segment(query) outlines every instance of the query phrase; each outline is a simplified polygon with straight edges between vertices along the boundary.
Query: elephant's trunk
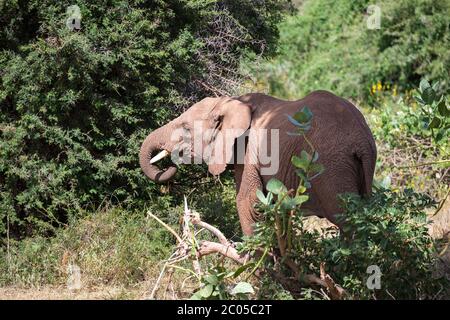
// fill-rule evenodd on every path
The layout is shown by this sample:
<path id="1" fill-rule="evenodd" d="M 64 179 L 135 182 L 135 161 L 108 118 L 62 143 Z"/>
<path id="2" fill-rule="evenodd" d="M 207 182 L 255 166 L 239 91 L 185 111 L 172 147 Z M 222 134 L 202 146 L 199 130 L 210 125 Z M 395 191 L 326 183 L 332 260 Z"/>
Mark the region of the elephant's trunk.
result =
<path id="1" fill-rule="evenodd" d="M 165 150 L 171 152 L 164 147 L 166 143 L 165 139 L 171 136 L 166 136 L 165 131 L 167 131 L 166 127 L 162 127 L 152 132 L 152 133 L 147 136 L 142 145 L 140 150 L 139 157 L 140 166 L 143 171 L 147 177 L 154 181 L 158 183 L 163 183 L 173 178 L 178 169 L 174 166 L 170 166 L 168 169 L 164 170 L 159 169 L 155 164 L 151 164 L 150 160 L 160 151 Z"/>

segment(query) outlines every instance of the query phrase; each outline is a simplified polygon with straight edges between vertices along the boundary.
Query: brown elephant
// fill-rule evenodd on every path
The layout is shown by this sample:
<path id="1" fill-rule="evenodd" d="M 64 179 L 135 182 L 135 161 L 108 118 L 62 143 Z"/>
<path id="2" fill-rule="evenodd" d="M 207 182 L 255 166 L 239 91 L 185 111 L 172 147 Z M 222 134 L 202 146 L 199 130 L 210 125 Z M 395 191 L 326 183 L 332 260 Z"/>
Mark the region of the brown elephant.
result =
<path id="1" fill-rule="evenodd" d="M 228 97 L 206 98 L 195 104 L 177 118 L 148 135 L 141 147 L 139 156 L 141 168 L 150 179 L 157 182 L 166 182 L 176 174 L 176 166 L 171 166 L 163 171 L 153 163 L 163 157 L 178 150 L 183 134 L 187 134 L 201 142 L 197 147 L 191 141 L 188 150 L 183 152 L 191 159 L 201 158 L 207 163 L 210 173 L 217 176 L 224 171 L 228 165 L 234 168 L 237 196 L 237 205 L 240 222 L 244 235 L 252 234 L 253 223 L 259 219 L 254 209 L 254 205 L 257 201 L 256 193 L 257 189 L 263 190 L 269 179 L 274 177 L 282 181 L 289 188 L 297 188 L 299 181 L 290 160 L 293 155 L 309 148 L 303 137 L 289 135 L 296 128 L 288 120 L 287 115 L 292 115 L 306 105 L 313 113 L 311 127 L 306 136 L 315 147 L 320 156 L 319 162 L 325 167 L 325 171 L 313 181 L 309 194 L 310 198 L 304 205 L 306 214 L 324 217 L 336 224 L 335 215 L 341 212 L 337 195 L 344 193 L 356 193 L 360 195 L 370 195 L 376 159 L 376 146 L 370 130 L 359 110 L 350 102 L 327 91 L 314 91 L 302 99 L 294 101 L 285 101 L 264 94 L 256 93 L 247 94 L 239 97 Z M 272 164 L 261 160 L 261 145 L 276 136 L 278 142 L 267 147 L 267 154 L 279 154 L 279 165 L 273 173 L 268 170 Z M 210 148 L 209 154 L 201 154 L 199 147 Z M 244 152 L 237 152 L 238 140 Z M 267 139 L 253 138 L 260 137 L 263 133 L 267 133 Z M 232 134 L 219 134 L 225 131 Z M 253 136 L 247 132 L 256 132 Z"/>

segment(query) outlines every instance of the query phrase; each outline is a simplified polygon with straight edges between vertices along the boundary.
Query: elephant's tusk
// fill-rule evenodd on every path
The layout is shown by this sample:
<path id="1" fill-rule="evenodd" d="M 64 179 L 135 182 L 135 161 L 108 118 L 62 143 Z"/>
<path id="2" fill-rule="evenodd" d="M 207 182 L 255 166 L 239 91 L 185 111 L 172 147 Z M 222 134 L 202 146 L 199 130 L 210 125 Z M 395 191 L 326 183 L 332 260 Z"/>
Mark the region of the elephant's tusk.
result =
<path id="1" fill-rule="evenodd" d="M 163 150 L 154 157 L 151 159 L 150 160 L 150 164 L 152 164 L 164 158 L 170 154 L 169 151 L 165 150 Z"/>

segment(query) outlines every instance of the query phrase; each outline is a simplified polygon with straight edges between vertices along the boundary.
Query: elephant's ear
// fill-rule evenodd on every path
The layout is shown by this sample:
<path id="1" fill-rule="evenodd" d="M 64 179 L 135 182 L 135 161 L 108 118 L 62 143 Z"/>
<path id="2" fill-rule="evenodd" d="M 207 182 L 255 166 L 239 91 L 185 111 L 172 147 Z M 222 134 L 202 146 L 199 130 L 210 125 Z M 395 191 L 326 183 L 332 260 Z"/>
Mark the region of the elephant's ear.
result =
<path id="1" fill-rule="evenodd" d="M 232 160 L 234 143 L 235 139 L 244 134 L 250 126 L 252 114 L 252 108 L 247 104 L 235 99 L 226 97 L 221 99 L 216 107 L 219 115 L 220 122 L 217 127 L 220 128 L 214 140 L 210 146 L 210 156 L 207 162 L 209 172 L 214 175 L 220 175 L 225 169 L 227 164 Z"/>

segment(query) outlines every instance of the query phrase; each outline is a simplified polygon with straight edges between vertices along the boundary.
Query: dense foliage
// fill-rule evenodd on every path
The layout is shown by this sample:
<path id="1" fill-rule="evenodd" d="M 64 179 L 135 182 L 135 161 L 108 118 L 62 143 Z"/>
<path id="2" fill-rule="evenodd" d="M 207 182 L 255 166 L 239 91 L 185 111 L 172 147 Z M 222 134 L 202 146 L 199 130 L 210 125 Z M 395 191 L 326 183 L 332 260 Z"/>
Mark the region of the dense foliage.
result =
<path id="1" fill-rule="evenodd" d="M 317 290 L 306 284 L 300 291 L 302 275 L 319 274 L 321 262 L 327 272 L 337 284 L 341 285 L 346 292 L 346 299 L 427 299 L 437 298 L 440 293 L 444 293 L 449 284 L 448 280 L 434 275 L 435 265 L 438 253 L 427 229 L 425 209 L 434 203 L 430 198 L 411 191 L 397 192 L 377 187 L 374 194 L 370 199 L 362 200 L 352 195 L 342 197 L 346 215 L 340 217 L 345 226 L 344 235 L 340 234 L 332 227 L 320 230 L 308 228 L 301 217 L 301 209 L 295 212 L 297 219 L 293 220 L 292 227 L 294 236 L 291 240 L 290 251 L 278 262 L 271 258 L 265 261 L 267 270 L 281 270 L 289 279 L 297 281 L 297 290 L 294 296 L 298 298 L 329 298 L 329 292 Z M 276 216 L 286 214 L 277 204 L 279 200 L 268 204 L 264 204 L 261 208 L 270 220 L 260 224 L 258 228 L 258 233 L 251 241 L 252 246 L 265 246 L 279 248 L 274 233 L 276 226 L 274 222 Z M 278 294 L 279 288 L 274 289 L 273 281 L 261 287 L 261 295 L 266 298 Z M 296 276 L 283 262 L 287 259 L 293 261 L 301 274 Z M 370 287 L 374 270 L 380 270 L 379 287 Z M 289 282 L 290 287 L 295 289 L 295 282 Z"/>
<path id="2" fill-rule="evenodd" d="M 441 90 L 448 86 L 450 58 L 450 27 L 447 19 L 450 14 L 450 2 L 445 0 L 422 0 L 376 1 L 380 15 L 380 28 L 367 27 L 367 20 L 376 14 L 376 10 L 367 10 L 374 2 L 366 0 L 346 0 L 342 1 L 318 0 L 302 2 L 298 14 L 289 18 L 280 25 L 281 39 L 278 56 L 266 64 L 257 77 L 259 81 L 267 85 L 269 92 L 279 97 L 298 98 L 315 89 L 326 89 L 345 97 L 368 99 L 373 86 L 387 86 L 396 93 L 412 88 L 425 76 L 432 81 L 443 80 Z"/>
<path id="3" fill-rule="evenodd" d="M 4 234 L 7 228 L 12 236 L 46 229 L 66 221 L 68 214 L 77 212 L 86 207 L 96 208 L 102 201 L 120 202 L 135 206 L 137 201 L 145 201 L 160 194 L 155 185 L 146 179 L 138 167 L 137 156 L 140 144 L 150 129 L 156 128 L 173 116 L 177 109 L 200 97 L 235 89 L 226 80 L 237 73 L 240 58 L 246 51 L 261 54 L 272 51 L 277 34 L 276 24 L 286 1 L 276 0 L 265 1 L 256 6 L 252 0 L 244 1 L 187 0 L 129 1 L 77 1 L 81 16 L 79 28 L 70 28 L 65 24 L 73 12 L 67 9 L 71 2 L 47 0 L 43 1 L 1 1 L 0 6 L 0 110 L 0 233 Z"/>

